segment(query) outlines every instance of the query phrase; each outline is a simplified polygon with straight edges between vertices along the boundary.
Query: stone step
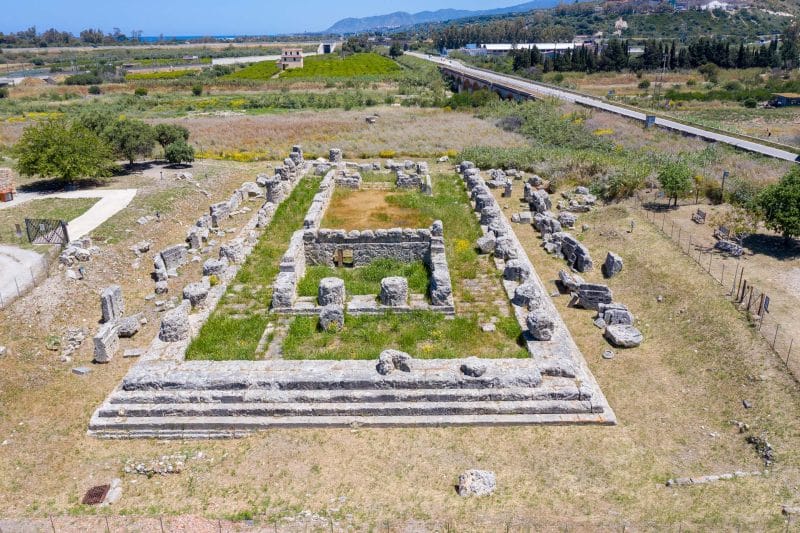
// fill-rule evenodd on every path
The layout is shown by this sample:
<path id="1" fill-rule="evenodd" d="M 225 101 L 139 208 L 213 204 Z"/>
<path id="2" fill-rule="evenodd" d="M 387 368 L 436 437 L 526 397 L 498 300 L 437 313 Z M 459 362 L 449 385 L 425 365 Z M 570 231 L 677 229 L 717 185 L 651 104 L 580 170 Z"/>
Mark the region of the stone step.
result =
<path id="1" fill-rule="evenodd" d="M 492 389 L 399 389 L 377 390 L 352 390 L 348 391 L 334 390 L 269 391 L 261 390 L 232 391 L 226 390 L 200 391 L 117 391 L 108 399 L 110 404 L 170 404 L 193 403 L 206 404 L 291 402 L 302 403 L 337 403 L 412 402 L 433 401 L 448 402 L 498 401 L 589 400 L 586 388 L 579 394 L 573 382 L 561 385 L 549 384 L 538 388 L 516 387 Z"/>
<path id="2" fill-rule="evenodd" d="M 467 415 L 411 416 L 342 416 L 242 417 L 152 417 L 131 419 L 126 417 L 104 418 L 92 416 L 88 435 L 103 438 L 157 438 L 161 439 L 218 438 L 231 438 L 244 437 L 259 430 L 276 429 L 372 427 L 376 428 L 409 427 L 491 426 L 534 425 L 574 425 L 578 424 L 615 425 L 615 418 L 602 413 L 584 413 L 562 414 L 543 413 L 539 414 Z"/>
<path id="3" fill-rule="evenodd" d="M 473 415 L 540 414 L 566 414 L 594 412 L 591 403 L 586 401 L 544 401 L 506 401 L 440 402 L 332 403 L 268 403 L 258 404 L 244 403 L 222 404 L 127 404 L 103 405 L 96 412 L 96 418 L 197 417 L 267 417 L 312 416 L 317 417 L 340 416 L 408 416 Z M 597 412 L 602 412 L 602 406 L 596 406 Z"/>

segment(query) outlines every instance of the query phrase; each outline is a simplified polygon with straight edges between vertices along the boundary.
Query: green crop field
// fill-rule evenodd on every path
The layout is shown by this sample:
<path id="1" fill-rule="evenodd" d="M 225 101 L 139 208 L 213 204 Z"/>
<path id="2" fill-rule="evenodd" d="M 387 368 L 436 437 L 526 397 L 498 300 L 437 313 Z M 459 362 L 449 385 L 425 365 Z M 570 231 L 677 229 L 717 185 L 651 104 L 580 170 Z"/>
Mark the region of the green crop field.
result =
<path id="1" fill-rule="evenodd" d="M 195 70 L 191 70 L 185 69 L 183 70 L 164 71 L 141 73 L 130 73 L 126 74 L 125 79 L 129 81 L 156 80 L 172 80 L 194 75 L 199 71 Z"/>
<path id="2" fill-rule="evenodd" d="M 390 74 L 400 71 L 399 65 L 389 58 L 373 53 L 360 53 L 342 58 L 336 55 L 311 56 L 304 59 L 304 68 L 284 71 L 280 78 L 312 78 L 335 77 L 378 76 Z"/>
<path id="3" fill-rule="evenodd" d="M 226 76 L 222 79 L 231 80 L 268 80 L 280 71 L 280 69 L 275 61 L 265 61 L 250 65 L 244 68 Z"/>

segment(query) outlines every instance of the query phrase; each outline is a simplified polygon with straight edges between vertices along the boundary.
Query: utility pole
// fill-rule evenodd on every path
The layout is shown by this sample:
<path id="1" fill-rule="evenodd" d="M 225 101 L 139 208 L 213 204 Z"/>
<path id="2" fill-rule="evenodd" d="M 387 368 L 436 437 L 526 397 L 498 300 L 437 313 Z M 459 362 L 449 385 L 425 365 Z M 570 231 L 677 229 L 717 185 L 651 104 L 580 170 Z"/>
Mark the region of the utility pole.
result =
<path id="1" fill-rule="evenodd" d="M 720 196 L 721 194 L 721 199 L 724 203 L 724 190 L 726 178 L 729 176 L 729 172 L 726 170 L 723 172 L 721 186 L 721 191 Z"/>

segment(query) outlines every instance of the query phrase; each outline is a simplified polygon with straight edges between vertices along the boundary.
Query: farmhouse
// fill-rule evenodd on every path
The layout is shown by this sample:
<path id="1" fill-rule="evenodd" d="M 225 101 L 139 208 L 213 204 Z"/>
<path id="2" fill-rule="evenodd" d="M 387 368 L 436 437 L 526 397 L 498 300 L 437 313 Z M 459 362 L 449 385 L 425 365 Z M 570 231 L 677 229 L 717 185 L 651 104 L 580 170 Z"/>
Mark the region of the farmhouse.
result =
<path id="1" fill-rule="evenodd" d="M 304 65 L 302 48 L 287 48 L 282 50 L 281 57 L 279 64 L 282 70 L 294 69 L 299 68 L 303 68 Z"/>

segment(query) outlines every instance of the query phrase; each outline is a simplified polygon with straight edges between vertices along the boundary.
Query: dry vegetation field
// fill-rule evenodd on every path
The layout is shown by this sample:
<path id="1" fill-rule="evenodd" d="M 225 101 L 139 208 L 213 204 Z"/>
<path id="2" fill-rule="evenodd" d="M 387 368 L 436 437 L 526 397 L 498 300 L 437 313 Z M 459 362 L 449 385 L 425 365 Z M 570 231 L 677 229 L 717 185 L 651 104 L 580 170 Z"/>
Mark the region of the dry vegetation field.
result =
<path id="1" fill-rule="evenodd" d="M 123 340 L 122 349 L 141 345 L 155 334 L 159 316 L 143 298 L 152 291 L 148 255 L 138 261 L 128 247 L 143 239 L 151 240 L 156 250 L 183 240 L 187 229 L 209 203 L 226 198 L 235 187 L 264 171 L 265 163 L 199 161 L 192 170 L 199 188 L 154 171 L 115 178 L 105 186 L 140 188 L 131 206 L 100 227 L 93 236 L 102 249 L 87 266 L 87 279 L 66 283 L 58 272 L 27 297 L 0 312 L 0 342 L 10 350 L 0 361 L 0 514 L 12 518 L 36 518 L 43 529 L 53 514 L 60 530 L 106 527 L 89 515 L 111 515 L 110 528 L 145 517 L 129 528 L 151 530 L 160 526 L 148 517 L 177 514 L 226 519 L 225 528 L 247 528 L 240 519 L 254 519 L 257 526 L 310 529 L 407 530 L 667 530 L 784 530 L 781 504 L 800 505 L 800 390 L 757 333 L 725 299 L 719 286 L 633 210 L 621 204 L 603 207 L 579 219 L 591 227 L 581 237 L 597 262 L 611 249 L 625 259 L 625 270 L 610 282 L 617 298 L 630 306 L 647 341 L 640 348 L 618 351 L 613 361 L 599 356 L 607 346 L 587 311 L 568 307 L 566 295 L 554 299 L 620 422 L 614 427 L 556 427 L 274 430 L 236 441 L 100 441 L 85 436 L 88 418 L 133 363 L 120 357 L 81 378 L 70 373 L 72 366 L 89 365 L 92 342 L 86 341 L 68 365 L 45 347 L 47 335 L 60 334 L 69 326 L 97 327 L 100 288 L 121 282 L 129 312 L 145 311 L 149 322 L 134 340 Z M 391 148 L 406 156 L 428 157 L 465 146 L 523 144 L 525 140 L 465 114 L 430 110 L 385 108 L 376 126 L 368 128 L 361 112 L 300 112 L 289 115 L 184 121 L 196 142 L 241 149 L 283 151 L 300 142 L 312 153 L 337 144 L 349 159 Z M 777 462 L 763 475 L 691 487 L 665 487 L 672 477 L 764 470 L 763 462 L 745 437 L 763 434 L 776 449 Z M 668 149 L 702 150 L 700 143 L 658 132 L 643 134 L 619 118 L 593 115 L 589 127 L 610 127 L 622 142 L 653 142 Z M 495 470 L 499 489 L 489 498 L 461 499 L 453 490 L 458 474 L 469 467 Z M 551 286 L 564 262 L 545 255 L 531 226 L 514 225 L 540 275 Z M 173 453 L 188 457 L 181 473 L 151 477 L 123 472 L 127 462 L 148 462 Z M 97 509 L 78 504 L 86 488 L 121 477 L 124 495 L 113 507 Z M 781 165 L 722 150 L 719 165 L 735 164 L 755 177 L 782 174 Z M 190 530 L 218 527 L 216 523 L 166 517 L 163 523 Z M 162 220 L 139 227 L 135 219 L 159 210 Z M 180 282 L 196 280 L 199 269 L 188 265 Z M 749 431 L 741 434 L 732 421 L 748 423 Z M 516 199 L 501 199 L 513 211 Z M 586 276 L 599 282 L 599 271 Z"/>

